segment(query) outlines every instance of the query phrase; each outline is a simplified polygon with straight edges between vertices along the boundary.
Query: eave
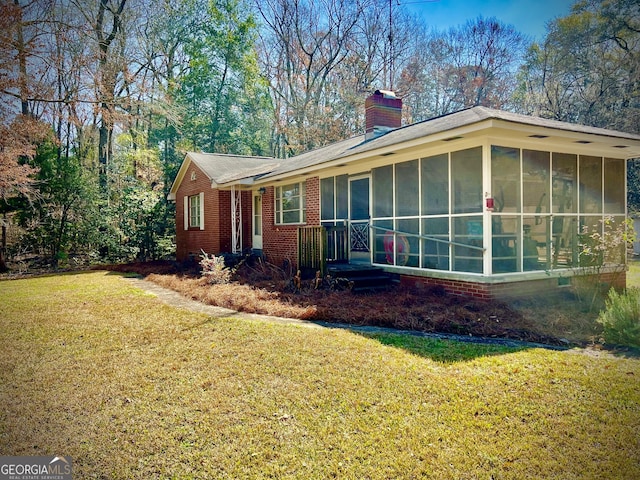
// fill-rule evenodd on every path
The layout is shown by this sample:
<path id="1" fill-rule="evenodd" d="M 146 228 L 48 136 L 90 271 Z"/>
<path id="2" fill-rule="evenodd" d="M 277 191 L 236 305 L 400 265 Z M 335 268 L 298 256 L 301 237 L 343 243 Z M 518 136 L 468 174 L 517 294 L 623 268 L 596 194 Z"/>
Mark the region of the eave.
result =
<path id="1" fill-rule="evenodd" d="M 628 159 L 640 157 L 640 136 L 629 135 L 603 129 L 584 127 L 585 131 L 576 131 L 567 126 L 563 128 L 535 125 L 497 118 L 488 118 L 464 125 L 443 130 L 436 133 L 403 141 L 394 142 L 394 130 L 375 142 L 365 142 L 336 157 L 310 165 L 276 174 L 267 174 L 254 180 L 253 185 L 263 185 L 296 177 L 302 177 L 316 174 L 321 171 L 366 162 L 384 157 L 397 156 L 407 152 L 446 147 L 455 150 L 456 144 L 461 144 L 482 138 L 505 141 L 515 147 L 573 153 L 585 155 L 594 154 L 607 157 Z M 576 129 L 584 128 L 576 125 Z"/>

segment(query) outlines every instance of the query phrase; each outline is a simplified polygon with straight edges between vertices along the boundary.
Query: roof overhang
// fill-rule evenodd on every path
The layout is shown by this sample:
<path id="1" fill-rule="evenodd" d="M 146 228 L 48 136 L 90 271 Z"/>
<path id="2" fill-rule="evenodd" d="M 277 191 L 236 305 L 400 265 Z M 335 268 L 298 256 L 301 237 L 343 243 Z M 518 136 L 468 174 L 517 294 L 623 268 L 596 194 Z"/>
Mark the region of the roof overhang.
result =
<path id="1" fill-rule="evenodd" d="M 254 178 L 274 170 L 279 164 L 276 160 L 270 157 L 259 157 L 222 154 L 210 154 L 187 152 L 166 199 L 175 201 L 177 192 L 187 172 L 193 163 L 206 177 L 210 182 L 212 188 L 226 189 L 235 186 L 245 187 L 254 184 Z"/>
<path id="2" fill-rule="evenodd" d="M 292 177 L 307 176 L 323 170 L 339 167 L 369 160 L 375 157 L 398 155 L 403 152 L 447 145 L 454 150 L 457 143 L 482 138 L 507 141 L 515 147 L 540 150 L 559 151 L 584 155 L 593 154 L 600 156 L 625 159 L 640 158 L 640 136 L 576 125 L 573 131 L 569 123 L 564 129 L 551 126 L 537 125 L 498 118 L 487 118 L 460 126 L 444 129 L 435 133 L 408 139 L 403 141 L 394 141 L 394 131 L 373 142 L 366 142 L 334 158 L 330 158 L 314 165 L 296 168 L 281 173 L 267 174 L 254 180 L 254 184 L 258 185 L 284 180 Z"/>
<path id="3" fill-rule="evenodd" d="M 567 149 L 568 153 L 588 154 L 593 152 L 600 156 L 629 159 L 640 157 L 640 136 L 626 135 L 616 132 L 603 129 L 586 129 L 581 131 L 529 125 L 500 119 L 493 119 L 490 123 L 491 129 L 490 136 L 507 137 L 519 143 L 537 147 L 538 149 L 547 150 Z"/>
<path id="4" fill-rule="evenodd" d="M 223 183 L 216 184 L 216 188 L 223 189 L 229 189 L 235 187 L 250 187 L 255 185 L 255 178 L 251 177 L 246 178 L 238 179 Z"/>
<path id="5" fill-rule="evenodd" d="M 364 136 L 356 137 L 287 159 L 259 166 L 218 178 L 218 183 L 212 182 L 212 187 L 227 189 L 236 186 L 247 188 L 316 174 L 320 171 L 347 166 L 353 166 L 376 159 L 382 163 L 387 156 L 406 157 L 414 154 L 420 156 L 426 152 L 453 151 L 466 148 L 470 145 L 487 142 L 528 149 L 629 159 L 640 158 L 640 136 L 616 131 L 521 115 L 479 107 L 454 113 L 391 131 L 384 135 L 370 140 L 364 140 Z M 168 199 L 175 199 L 175 193 L 191 162 L 188 153 L 173 184 Z"/>

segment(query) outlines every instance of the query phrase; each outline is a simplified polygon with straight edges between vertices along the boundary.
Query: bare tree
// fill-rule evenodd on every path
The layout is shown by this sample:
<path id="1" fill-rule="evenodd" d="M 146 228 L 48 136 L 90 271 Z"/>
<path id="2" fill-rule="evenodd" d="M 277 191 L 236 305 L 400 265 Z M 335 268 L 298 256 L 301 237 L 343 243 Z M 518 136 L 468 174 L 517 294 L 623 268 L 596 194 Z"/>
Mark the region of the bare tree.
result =
<path id="1" fill-rule="evenodd" d="M 520 74 L 521 81 L 520 104 L 523 110 L 542 116 L 585 124 L 635 132 L 640 129 L 640 104 L 638 93 L 640 85 L 640 8 L 637 3 L 629 0 L 619 0 L 608 2 L 591 0 L 576 4 L 572 13 L 551 23 L 544 41 L 531 47 Z"/>
<path id="2" fill-rule="evenodd" d="M 410 93 L 409 104 L 412 100 L 416 103 L 413 111 L 414 121 L 478 105 L 482 105 L 497 108 L 510 108 L 512 95 L 515 89 L 515 74 L 519 66 L 527 44 L 526 38 L 509 25 L 504 24 L 495 18 L 479 18 L 443 33 L 435 32 L 428 36 L 424 44 L 403 73 L 403 82 L 414 84 L 414 89 L 406 88 Z"/>
<path id="3" fill-rule="evenodd" d="M 33 117 L 28 98 L 35 92 L 37 86 L 31 81 L 27 66 L 28 57 L 34 53 L 36 35 L 32 35 L 33 30 L 26 34 L 28 27 L 24 17 L 24 10 L 17 0 L 12 3 L 4 2 L 0 5 L 0 181 L 0 211 L 3 215 L 0 245 L 0 271 L 6 271 L 5 258 L 6 254 L 7 214 L 12 208 L 8 203 L 9 199 L 19 195 L 30 197 L 34 192 L 35 182 L 34 175 L 38 171 L 26 162 L 35 155 L 36 147 L 48 134 L 47 126 Z"/>
<path id="4" fill-rule="evenodd" d="M 95 61 L 95 66 L 92 70 L 96 104 L 99 108 L 96 110 L 99 136 L 98 141 L 98 158 L 100 177 L 100 185 L 105 190 L 107 186 L 107 169 L 113 154 L 113 131 L 117 115 L 118 89 L 122 80 L 123 70 L 126 63 L 123 58 L 126 32 L 123 25 L 125 8 L 128 0 L 94 0 L 96 3 L 93 10 L 90 4 L 76 0 L 72 0 L 72 4 L 75 8 L 76 12 L 83 17 L 86 25 L 86 30 L 82 33 L 85 37 L 94 40 L 92 45 Z"/>
<path id="5" fill-rule="evenodd" d="M 347 0 L 327 0 L 316 2 L 297 0 L 268 0 L 255 3 L 264 25 L 260 52 L 264 71 L 270 82 L 274 99 L 277 128 L 276 132 L 277 144 L 276 153 L 285 155 L 306 150 L 335 139 L 341 132 L 335 132 L 335 120 L 332 115 L 333 99 L 331 95 L 332 77 L 341 65 L 346 62 L 352 51 L 357 26 L 367 5 L 361 1 L 355 2 Z"/>

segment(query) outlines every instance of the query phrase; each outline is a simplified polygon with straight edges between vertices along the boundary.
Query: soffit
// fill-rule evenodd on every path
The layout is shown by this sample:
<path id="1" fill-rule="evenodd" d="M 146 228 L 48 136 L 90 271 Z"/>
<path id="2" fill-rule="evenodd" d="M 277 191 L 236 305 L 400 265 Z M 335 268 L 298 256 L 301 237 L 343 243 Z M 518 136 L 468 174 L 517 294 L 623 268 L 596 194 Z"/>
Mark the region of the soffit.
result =
<path id="1" fill-rule="evenodd" d="M 262 182 L 299 175 L 307 175 L 318 170 L 355 163 L 365 162 L 391 155 L 402 155 L 413 151 L 419 156 L 420 152 L 427 150 L 445 149 L 454 150 L 465 148 L 469 140 L 481 137 L 503 140 L 516 147 L 546 150 L 561 150 L 566 152 L 628 158 L 640 157 L 640 136 L 616 131 L 527 116 L 481 107 L 469 109 L 397 129 L 367 141 L 363 135 L 284 160 L 276 169 L 262 176 L 258 181 Z"/>

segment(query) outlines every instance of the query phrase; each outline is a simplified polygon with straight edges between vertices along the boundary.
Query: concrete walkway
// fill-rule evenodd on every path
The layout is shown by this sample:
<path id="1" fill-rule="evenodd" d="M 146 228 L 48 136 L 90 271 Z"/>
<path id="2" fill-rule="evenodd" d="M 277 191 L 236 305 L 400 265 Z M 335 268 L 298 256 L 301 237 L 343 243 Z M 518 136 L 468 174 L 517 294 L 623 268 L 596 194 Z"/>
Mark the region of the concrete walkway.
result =
<path id="1" fill-rule="evenodd" d="M 199 301 L 188 298 L 177 292 L 167 288 L 162 287 L 155 283 L 142 278 L 130 277 L 125 278 L 135 286 L 159 298 L 160 300 L 169 305 L 208 315 L 215 318 L 223 318 L 236 317 L 267 321 L 276 323 L 298 325 L 313 328 L 323 328 L 322 326 L 312 322 L 302 320 L 241 312 L 221 307 L 205 304 Z"/>

